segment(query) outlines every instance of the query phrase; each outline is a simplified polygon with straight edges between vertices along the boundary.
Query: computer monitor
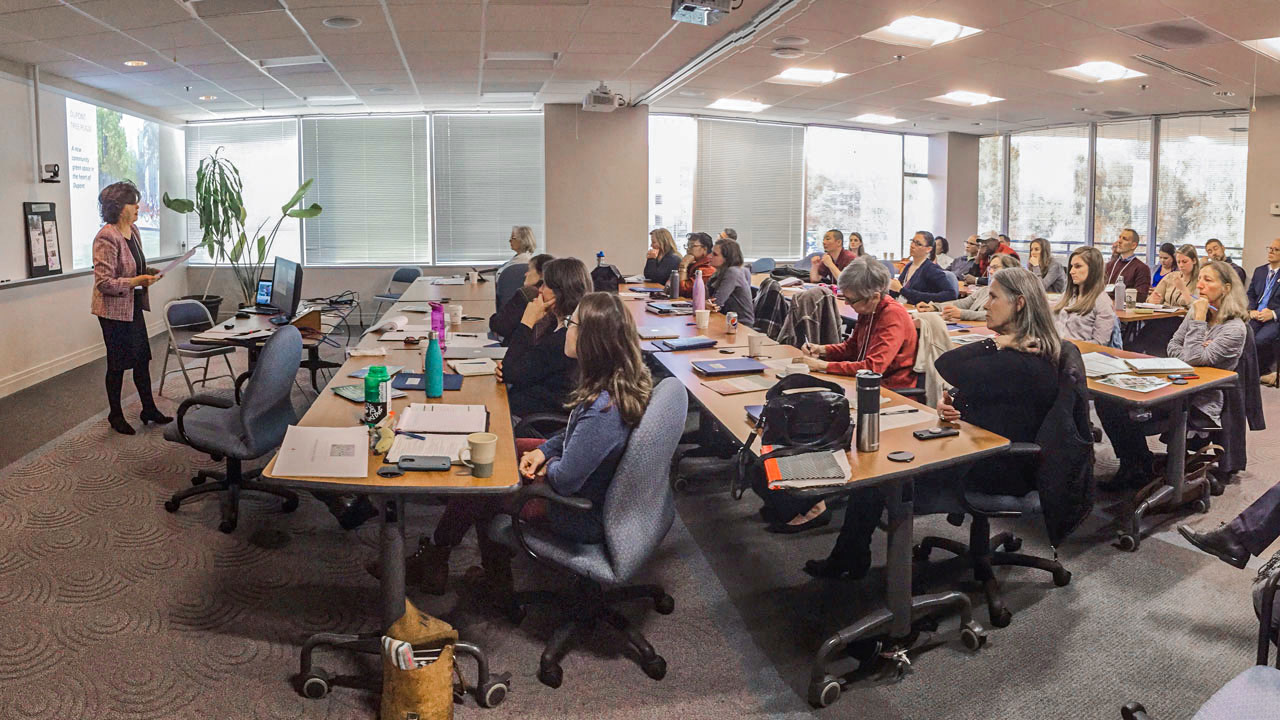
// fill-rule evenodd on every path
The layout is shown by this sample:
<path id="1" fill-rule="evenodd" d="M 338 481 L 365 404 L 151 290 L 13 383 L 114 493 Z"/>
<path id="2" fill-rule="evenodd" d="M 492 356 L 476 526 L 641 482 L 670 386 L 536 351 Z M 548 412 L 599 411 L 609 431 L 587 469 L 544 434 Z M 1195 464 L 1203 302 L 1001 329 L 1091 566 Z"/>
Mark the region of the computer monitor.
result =
<path id="1" fill-rule="evenodd" d="M 279 310 L 285 318 L 291 320 L 296 313 L 300 302 L 303 276 L 301 268 L 299 264 L 285 258 L 277 257 L 274 264 L 270 300 L 270 304 Z"/>

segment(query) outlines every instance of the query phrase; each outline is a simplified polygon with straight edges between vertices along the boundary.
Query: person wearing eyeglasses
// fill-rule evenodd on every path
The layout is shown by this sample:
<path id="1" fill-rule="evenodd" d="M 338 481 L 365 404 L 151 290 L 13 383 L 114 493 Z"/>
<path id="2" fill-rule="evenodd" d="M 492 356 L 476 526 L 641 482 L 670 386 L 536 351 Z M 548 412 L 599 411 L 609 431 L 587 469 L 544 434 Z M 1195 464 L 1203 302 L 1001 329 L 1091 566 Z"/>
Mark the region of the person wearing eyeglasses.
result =
<path id="1" fill-rule="evenodd" d="M 909 249 L 910 259 L 899 276 L 890 282 L 889 289 L 892 294 L 899 296 L 906 302 L 913 304 L 924 302 L 944 302 L 957 299 L 959 293 L 950 283 L 944 272 L 934 261 L 934 237 L 929 231 L 917 231 L 911 241 Z"/>
<path id="2" fill-rule="evenodd" d="M 713 248 L 713 242 L 710 234 L 699 232 L 692 234 L 687 246 L 687 254 L 682 260 L 678 269 L 680 274 L 680 293 L 682 297 L 691 297 L 695 277 L 698 272 L 702 271 L 704 283 L 710 277 L 712 270 L 710 266 L 710 254 Z"/>
<path id="3" fill-rule="evenodd" d="M 1280 290 L 1277 286 L 1280 276 L 1280 238 L 1276 238 L 1267 246 L 1267 263 L 1256 268 L 1247 291 L 1249 322 L 1255 336 L 1260 371 L 1264 383 L 1275 380 L 1275 373 L 1271 372 L 1271 365 L 1274 360 L 1273 347 L 1280 338 L 1280 321 L 1276 320 L 1280 312 Z"/>
<path id="4" fill-rule="evenodd" d="M 964 246 L 965 254 L 953 260 L 951 264 L 946 269 L 955 274 L 957 278 L 964 279 L 968 276 L 976 276 L 979 247 L 979 237 L 975 234 L 969 236 L 965 241 Z"/>

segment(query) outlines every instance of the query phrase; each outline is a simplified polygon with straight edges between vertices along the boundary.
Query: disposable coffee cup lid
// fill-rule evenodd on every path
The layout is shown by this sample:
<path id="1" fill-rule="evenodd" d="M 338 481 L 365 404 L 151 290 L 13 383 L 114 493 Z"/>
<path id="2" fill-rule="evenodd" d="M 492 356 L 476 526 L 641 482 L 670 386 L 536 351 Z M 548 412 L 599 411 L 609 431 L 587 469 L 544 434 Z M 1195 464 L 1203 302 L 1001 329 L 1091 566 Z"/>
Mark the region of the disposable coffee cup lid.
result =
<path id="1" fill-rule="evenodd" d="M 888 454 L 887 457 L 891 461 L 904 463 L 913 461 L 915 456 L 912 452 L 906 451 L 895 451 Z"/>

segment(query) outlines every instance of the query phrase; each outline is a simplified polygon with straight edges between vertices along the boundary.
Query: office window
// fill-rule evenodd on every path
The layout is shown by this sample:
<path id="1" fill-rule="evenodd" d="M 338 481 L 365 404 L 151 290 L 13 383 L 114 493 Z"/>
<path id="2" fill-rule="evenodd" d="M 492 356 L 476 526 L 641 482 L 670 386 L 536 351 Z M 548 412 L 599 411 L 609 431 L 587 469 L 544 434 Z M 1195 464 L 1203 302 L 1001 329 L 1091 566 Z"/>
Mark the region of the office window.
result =
<path id="1" fill-rule="evenodd" d="M 807 131 L 805 148 L 806 202 L 805 236 L 807 253 L 820 249 L 822 236 L 829 228 L 841 229 L 846 235 L 853 230 L 861 234 L 868 252 L 882 258 L 886 252 L 898 257 L 904 251 L 902 222 L 903 210 L 902 180 L 903 135 L 817 127 L 809 127 Z"/>
<path id="2" fill-rule="evenodd" d="M 433 149 L 435 164 L 436 258 L 437 264 L 497 265 L 511 257 L 509 238 L 513 225 L 527 225 L 533 228 L 539 252 L 545 250 L 544 221 L 544 198 L 543 119 L 541 114 L 483 115 L 433 115 Z"/>
<path id="3" fill-rule="evenodd" d="M 927 175 L 929 170 L 928 161 L 928 138 L 924 136 L 912 135 L 905 135 L 903 139 L 903 173 L 908 174 L 922 174 Z"/>
<path id="4" fill-rule="evenodd" d="M 303 178 L 313 179 L 304 204 L 318 203 L 324 208 L 320 217 L 304 220 L 307 265 L 431 264 L 430 231 L 429 142 L 426 116 L 302 119 Z"/>
<path id="5" fill-rule="evenodd" d="M 186 130 L 187 170 L 186 197 L 194 199 L 196 175 L 200 161 L 222 147 L 221 157 L 231 161 L 239 171 L 243 186 L 243 194 L 247 216 L 245 221 L 246 233 L 252 233 L 261 225 L 278 217 L 282 205 L 288 201 L 299 185 L 298 122 L 294 119 L 188 125 Z M 281 226 L 269 255 L 268 263 L 278 256 L 301 262 L 300 222 L 288 218 Z M 196 213 L 187 215 L 188 247 L 200 243 L 202 236 Z M 192 263 L 210 263 L 202 249 L 192 259 Z M 271 225 L 266 225 L 262 232 L 269 232 Z"/>
<path id="6" fill-rule="evenodd" d="M 1245 115 L 1173 118 L 1161 120 L 1157 185 L 1157 241 L 1176 244 L 1190 243 L 1200 249 L 1208 238 L 1215 237 L 1222 241 L 1230 256 L 1238 261 L 1242 258 L 1249 117 Z"/>
<path id="7" fill-rule="evenodd" d="M 1036 237 L 1048 238 L 1055 254 L 1068 255 L 1075 247 L 1088 242 L 1087 222 L 1088 172 L 1088 126 L 1077 126 L 1013 134 L 1010 140 L 1009 205 L 1009 235 L 1019 253 L 1028 248 L 1030 240 Z"/>
<path id="8" fill-rule="evenodd" d="M 1151 121 L 1143 121 L 1101 124 L 1097 126 L 1095 153 L 1094 215 L 1093 242 L 1109 257 L 1110 246 L 1124 228 L 1132 228 L 1140 234 L 1141 242 L 1137 254 L 1145 259 L 1150 238 L 1147 238 L 1150 214 Z"/>
<path id="9" fill-rule="evenodd" d="M 1000 136 L 980 138 L 979 143 L 978 225 L 975 233 L 980 234 L 990 231 L 1000 232 L 1003 226 L 1004 174 L 1004 138 Z"/>
<path id="10" fill-rule="evenodd" d="M 804 128 L 762 123 L 699 119 L 697 135 L 697 164 L 694 187 L 694 226 L 713 235 L 721 228 L 733 227 L 737 232 L 744 256 L 748 258 L 771 257 L 780 260 L 796 259 L 802 255 L 802 207 Z"/>
<path id="11" fill-rule="evenodd" d="M 697 128 L 695 119 L 686 117 L 651 115 L 649 121 L 650 215 L 654 217 L 654 227 L 666 227 L 673 235 L 679 248 L 683 248 L 683 237 L 694 230 L 693 221 L 694 176 L 697 163 Z M 657 210 L 662 204 L 661 215 Z"/>
<path id="12" fill-rule="evenodd" d="M 122 180 L 131 180 L 140 190 L 138 226 L 144 252 L 149 258 L 161 255 L 159 224 L 162 191 L 159 186 L 160 127 L 157 123 L 98 106 L 66 98 L 68 165 L 64 172 L 69 186 L 71 227 L 59 229 L 64 233 L 71 232 L 71 261 L 69 269 L 92 267 L 92 243 L 102 223 L 97 200 L 100 189 Z"/>

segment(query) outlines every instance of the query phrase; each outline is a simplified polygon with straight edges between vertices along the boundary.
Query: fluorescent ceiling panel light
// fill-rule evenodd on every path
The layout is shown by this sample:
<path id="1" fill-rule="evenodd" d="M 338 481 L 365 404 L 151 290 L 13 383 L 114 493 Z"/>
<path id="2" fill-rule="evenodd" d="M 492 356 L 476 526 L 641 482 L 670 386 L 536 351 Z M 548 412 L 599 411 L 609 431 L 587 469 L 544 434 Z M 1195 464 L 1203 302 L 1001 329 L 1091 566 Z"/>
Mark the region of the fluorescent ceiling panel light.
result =
<path id="1" fill-rule="evenodd" d="M 850 121 L 864 123 L 884 125 L 891 125 L 904 122 L 904 119 L 891 116 L 872 113 L 865 113 L 849 119 Z"/>
<path id="2" fill-rule="evenodd" d="M 1280 37 L 1269 38 L 1242 42 L 1245 46 L 1279 61 L 1280 59 Z"/>
<path id="3" fill-rule="evenodd" d="M 129 60 L 123 62 L 124 65 L 130 67 L 144 67 L 148 65 L 148 61 L 138 60 Z"/>
<path id="4" fill-rule="evenodd" d="M 304 100 L 311 105 L 337 106 L 348 105 L 358 105 L 363 103 L 357 97 L 348 95 L 349 96 L 317 96 L 305 97 Z"/>
<path id="5" fill-rule="evenodd" d="M 901 18 L 885 26 L 864 35 L 865 38 L 890 44 L 903 45 L 922 48 L 928 48 L 983 32 L 979 29 L 940 19 L 912 15 Z"/>
<path id="6" fill-rule="evenodd" d="M 217 95 L 203 95 L 199 96 L 199 100 L 204 101 L 211 101 L 217 99 Z"/>
<path id="7" fill-rule="evenodd" d="M 260 59 L 259 62 L 260 66 L 265 68 L 297 66 L 316 64 L 328 64 L 322 55 L 307 55 L 305 56 L 296 56 Z"/>
<path id="8" fill-rule="evenodd" d="M 539 62 L 554 63 L 559 57 L 559 53 L 555 52 L 531 52 L 514 51 L 510 52 L 487 52 L 484 59 L 488 62 L 514 61 L 523 62 Z"/>
<path id="9" fill-rule="evenodd" d="M 756 101 L 728 98 L 721 98 L 706 107 L 710 109 L 743 112 L 759 112 L 771 106 Z"/>
<path id="10" fill-rule="evenodd" d="M 931 101 L 948 104 L 973 107 L 1001 101 L 1004 99 L 975 92 L 965 91 L 953 91 L 940 96 L 926 98 Z"/>
<path id="11" fill-rule="evenodd" d="M 1086 82 L 1093 82 L 1097 83 L 1141 77 L 1147 76 L 1146 74 L 1109 61 L 1091 61 L 1077 66 L 1050 71 L 1055 74 Z"/>
<path id="12" fill-rule="evenodd" d="M 779 84 L 787 84 L 817 86 L 827 84 L 843 77 L 847 77 L 849 73 L 842 73 L 831 70 L 825 70 L 806 68 L 790 68 L 767 80 L 767 82 Z"/>

